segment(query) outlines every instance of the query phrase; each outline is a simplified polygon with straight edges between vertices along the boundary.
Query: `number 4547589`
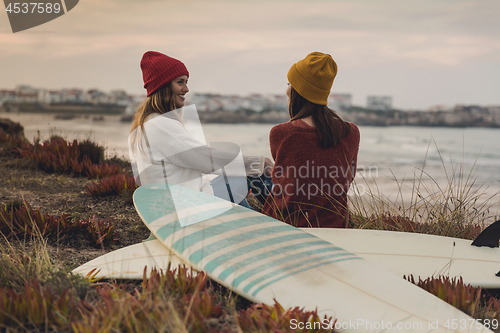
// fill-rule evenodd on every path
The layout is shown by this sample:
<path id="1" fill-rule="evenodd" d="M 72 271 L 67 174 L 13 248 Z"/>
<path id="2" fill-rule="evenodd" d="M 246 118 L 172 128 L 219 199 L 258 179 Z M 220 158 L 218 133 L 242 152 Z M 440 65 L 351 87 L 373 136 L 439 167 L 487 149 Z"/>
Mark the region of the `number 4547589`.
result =
<path id="1" fill-rule="evenodd" d="M 482 327 L 494 329 L 496 330 L 499 326 L 499 323 L 497 319 L 475 319 L 471 318 L 467 320 L 463 319 L 460 320 L 456 319 L 448 319 L 443 326 L 446 328 L 455 330 L 459 328 L 464 329 L 476 327 L 478 330 Z"/>
<path id="2" fill-rule="evenodd" d="M 45 13 L 49 14 L 54 13 L 59 13 L 61 10 L 61 5 L 58 3 L 53 4 L 51 3 L 30 3 L 25 2 L 21 3 L 11 3 L 7 6 L 6 10 L 9 14 L 12 13 L 16 14 L 23 13 L 21 14 L 33 13 L 37 13 L 41 14 Z"/>

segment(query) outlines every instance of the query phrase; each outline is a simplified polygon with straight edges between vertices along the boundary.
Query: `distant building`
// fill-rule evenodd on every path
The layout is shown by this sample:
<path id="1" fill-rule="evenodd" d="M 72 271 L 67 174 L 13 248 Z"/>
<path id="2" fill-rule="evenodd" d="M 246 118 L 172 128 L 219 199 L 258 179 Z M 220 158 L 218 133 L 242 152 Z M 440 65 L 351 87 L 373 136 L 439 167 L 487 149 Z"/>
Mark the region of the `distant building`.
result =
<path id="1" fill-rule="evenodd" d="M 105 93 L 97 89 L 91 89 L 86 92 L 85 97 L 86 102 L 94 104 L 106 104 L 108 101 L 108 95 Z"/>
<path id="2" fill-rule="evenodd" d="M 38 89 L 32 87 L 27 85 L 20 85 L 15 88 L 15 101 L 19 103 L 34 103 L 38 101 Z"/>
<path id="3" fill-rule="evenodd" d="M 492 123 L 498 126 L 500 126 L 500 106 L 490 106 L 488 108 L 492 116 Z"/>
<path id="4" fill-rule="evenodd" d="M 344 110 L 348 110 L 351 108 L 352 104 L 352 95 L 350 94 L 330 94 L 328 100 L 328 107 L 334 110 L 335 111 Z"/>
<path id="5" fill-rule="evenodd" d="M 61 91 L 62 101 L 60 102 L 67 103 L 84 103 L 85 101 L 85 94 L 83 90 L 74 88 L 75 89 L 62 89 Z"/>
<path id="6" fill-rule="evenodd" d="M 274 94 L 276 95 L 271 95 L 268 97 L 269 103 L 269 108 L 276 111 L 288 110 L 288 97 L 284 94 Z"/>
<path id="7" fill-rule="evenodd" d="M 114 104 L 122 105 L 126 105 L 132 101 L 132 98 L 123 90 L 114 90 L 110 92 L 109 97 L 111 103 Z"/>
<path id="8" fill-rule="evenodd" d="M 76 104 L 69 108 L 78 109 L 78 105 L 83 106 L 82 110 L 98 109 L 107 110 L 119 110 L 123 109 L 129 114 L 133 114 L 141 103 L 146 99 L 146 95 L 129 95 L 125 90 L 114 90 L 108 93 L 95 89 L 91 89 L 87 91 L 78 88 L 55 90 L 42 89 L 36 88 L 26 85 L 19 85 L 13 90 L 0 89 L 0 107 L 3 107 L 4 103 L 8 103 L 17 104 L 21 103 L 32 104 L 42 104 L 33 106 L 34 108 L 55 107 L 61 107 L 56 104 Z M 87 104 L 94 104 L 93 108 Z"/>
<path id="9" fill-rule="evenodd" d="M 196 106 L 197 111 L 210 111 L 209 108 L 208 102 L 209 98 L 209 94 L 205 94 L 195 93 L 193 95 L 189 96 L 190 100 L 190 102 Z"/>
<path id="10" fill-rule="evenodd" d="M 367 109 L 378 110 L 382 110 L 386 111 L 392 109 L 392 96 L 368 96 L 367 99 Z"/>
<path id="11" fill-rule="evenodd" d="M 425 111 L 429 112 L 446 111 L 451 111 L 453 110 L 451 106 L 445 105 L 439 104 L 441 105 L 437 105 L 431 106 Z"/>
<path id="12" fill-rule="evenodd" d="M 61 93 L 59 91 L 55 91 L 43 89 L 38 90 L 38 102 L 45 104 L 50 104 L 61 103 L 62 99 Z"/>
<path id="13" fill-rule="evenodd" d="M 242 102 L 242 98 L 240 96 L 236 95 L 223 95 L 219 98 L 222 104 L 222 109 L 230 111 L 236 111 L 239 109 Z"/>
<path id="14" fill-rule="evenodd" d="M 221 110 L 224 104 L 222 100 L 223 98 L 220 94 L 200 93 L 196 93 L 192 95 L 191 101 L 196 107 L 197 111 L 214 111 Z"/>
<path id="15" fill-rule="evenodd" d="M 16 92 L 13 90 L 0 90 L 0 105 L 1 105 L 5 102 L 14 102 L 16 99 Z"/>
<path id="16" fill-rule="evenodd" d="M 36 92 L 16 92 L 16 97 L 15 101 L 19 103 L 36 103 L 38 100 L 38 93 Z"/>
<path id="17" fill-rule="evenodd" d="M 250 109 L 257 112 L 261 112 L 268 105 L 268 101 L 267 100 L 263 95 L 259 94 L 252 94 L 248 96 L 248 99 L 250 103 Z"/>
<path id="18" fill-rule="evenodd" d="M 253 94 L 244 97 L 237 95 L 228 95 L 204 93 L 194 93 L 191 97 L 190 102 L 196 105 L 197 111 L 215 111 L 222 110 L 229 111 L 252 110 L 258 112 L 269 109 L 278 110 L 283 110 L 288 108 L 288 101 L 286 96 L 282 95 L 269 95 L 265 96 L 260 94 Z"/>
<path id="19" fill-rule="evenodd" d="M 37 93 L 39 89 L 33 87 L 28 85 L 17 85 L 15 89 L 16 93 L 26 94 L 30 94 Z"/>

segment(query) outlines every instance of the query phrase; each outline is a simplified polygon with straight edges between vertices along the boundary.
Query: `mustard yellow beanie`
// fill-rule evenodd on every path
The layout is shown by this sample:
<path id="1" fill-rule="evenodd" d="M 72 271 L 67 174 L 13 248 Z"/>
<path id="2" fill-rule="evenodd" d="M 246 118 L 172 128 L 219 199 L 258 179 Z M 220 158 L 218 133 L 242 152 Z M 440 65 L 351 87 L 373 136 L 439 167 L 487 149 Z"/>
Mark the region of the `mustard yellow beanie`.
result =
<path id="1" fill-rule="evenodd" d="M 331 56 L 331 55 L 318 52 L 312 52 L 303 59 L 294 64 L 288 72 L 287 77 L 290 84 L 300 95 L 310 102 L 321 105 L 327 105 L 330 92 L 335 77 L 337 73 L 337 65 Z"/>

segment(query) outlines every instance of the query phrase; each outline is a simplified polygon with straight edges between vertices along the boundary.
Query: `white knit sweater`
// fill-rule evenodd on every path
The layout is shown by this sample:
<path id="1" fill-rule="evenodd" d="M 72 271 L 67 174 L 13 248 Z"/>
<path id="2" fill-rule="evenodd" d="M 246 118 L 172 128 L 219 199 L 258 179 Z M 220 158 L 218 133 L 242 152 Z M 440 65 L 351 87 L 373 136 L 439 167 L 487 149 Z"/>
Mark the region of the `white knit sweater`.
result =
<path id="1" fill-rule="evenodd" d="M 148 117 L 144 124 L 144 133 L 139 126 L 129 134 L 129 152 L 136 182 L 140 185 L 155 183 L 166 183 L 170 185 L 179 185 L 207 193 L 214 194 L 209 182 L 214 176 L 222 174 L 220 167 L 224 167 L 225 174 L 230 177 L 240 177 L 261 175 L 264 167 L 264 156 L 242 156 L 238 146 L 229 143 L 217 146 L 217 148 L 207 146 L 203 137 L 196 137 L 189 132 L 176 114 L 170 112 L 163 115 L 156 114 Z M 201 127 L 197 134 L 202 134 Z"/>

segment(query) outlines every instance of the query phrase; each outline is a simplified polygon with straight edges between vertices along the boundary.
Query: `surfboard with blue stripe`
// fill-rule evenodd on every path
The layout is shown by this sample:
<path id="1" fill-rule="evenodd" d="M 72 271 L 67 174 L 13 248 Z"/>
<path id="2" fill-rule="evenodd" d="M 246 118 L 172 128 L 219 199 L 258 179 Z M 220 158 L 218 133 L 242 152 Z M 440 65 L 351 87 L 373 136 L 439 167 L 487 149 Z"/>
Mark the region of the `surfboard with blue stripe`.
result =
<path id="1" fill-rule="evenodd" d="M 211 278 L 241 295 L 255 302 L 273 304 L 275 299 L 285 308 L 298 306 L 311 310 L 318 309 L 321 315 L 328 314 L 341 321 L 362 319 L 374 322 L 407 323 L 420 323 L 421 327 L 404 331 L 411 332 L 429 332 L 429 320 L 443 322 L 436 331 L 449 332 L 444 326 L 446 319 L 469 320 L 468 316 L 417 287 L 391 273 L 372 264 L 352 253 L 292 226 L 222 199 L 189 189 L 161 184 L 150 184 L 138 188 L 134 194 L 134 203 L 140 217 L 154 235 L 172 252 L 195 269 L 205 271 Z M 469 329 L 459 330 L 455 332 L 478 332 L 483 330 Z M 344 330 L 360 332 L 365 331 L 359 328 Z M 184 227 L 186 220 L 197 222 Z"/>

